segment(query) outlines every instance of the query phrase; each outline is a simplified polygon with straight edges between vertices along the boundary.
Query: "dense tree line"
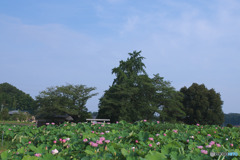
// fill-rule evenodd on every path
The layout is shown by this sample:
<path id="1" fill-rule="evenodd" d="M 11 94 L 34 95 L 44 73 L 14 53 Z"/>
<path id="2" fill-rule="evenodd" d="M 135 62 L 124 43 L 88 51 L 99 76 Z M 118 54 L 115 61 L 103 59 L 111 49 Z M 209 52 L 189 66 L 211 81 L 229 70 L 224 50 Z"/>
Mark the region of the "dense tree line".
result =
<path id="1" fill-rule="evenodd" d="M 240 114 L 238 113 L 230 113 L 228 114 L 224 114 L 224 124 L 222 125 L 227 126 L 225 125 L 230 124 L 234 126 L 240 126 Z"/>
<path id="2" fill-rule="evenodd" d="M 118 67 L 112 69 L 112 73 L 117 77 L 113 81 L 113 83 L 100 99 L 98 118 L 109 118 L 113 121 L 124 120 L 132 122 L 144 119 L 157 120 L 168 122 L 184 122 L 188 124 L 202 123 L 203 124 L 222 124 L 223 122 L 224 115 L 222 111 L 222 103 L 219 93 L 216 93 L 214 89 L 208 90 L 203 84 L 199 85 L 194 82 L 190 88 L 184 87 L 179 91 L 176 91 L 174 87 L 172 87 L 169 81 L 165 81 L 163 77 L 161 77 L 157 74 L 150 78 L 145 70 L 145 65 L 143 62 L 144 57 L 140 55 L 141 51 L 139 52 L 134 51 L 133 53 L 129 53 L 129 58 L 125 61 L 121 61 Z"/>
<path id="3" fill-rule="evenodd" d="M 145 69 L 146 67 L 143 61 L 145 58 L 141 56 L 141 52 L 134 51 L 133 53 L 129 53 L 129 57 L 125 61 L 121 60 L 118 67 L 112 68 L 112 73 L 116 76 L 108 90 L 105 91 L 99 102 L 99 111 L 91 115 L 86 106 L 87 101 L 98 93 L 91 93 L 97 88 L 93 87 L 87 87 L 84 85 L 73 85 L 69 84 L 60 86 L 50 87 L 40 93 L 34 101 L 28 94 L 26 94 L 15 87 L 7 83 L 0 84 L 0 104 L 9 110 L 17 109 L 29 111 L 34 114 L 39 118 L 54 119 L 54 115 L 69 115 L 73 117 L 75 121 L 84 121 L 93 115 L 99 118 L 109 118 L 113 122 L 121 120 L 132 122 L 145 119 L 152 120 L 158 120 L 162 122 L 180 122 L 190 124 L 194 124 L 198 123 L 205 124 L 216 124 L 221 125 L 224 120 L 224 115 L 222 109 L 222 102 L 220 93 L 218 93 L 213 89 L 207 89 L 204 84 L 193 83 L 189 88 L 185 87 L 181 88 L 179 92 L 167 81 L 157 73 L 151 77 L 147 74 Z"/>
<path id="4" fill-rule="evenodd" d="M 1 85 L 0 83 L 0 105 L 1 109 L 6 108 L 9 110 L 18 110 L 27 111 L 31 113 L 33 113 L 36 108 L 35 102 L 33 98 L 28 94 L 27 94 L 20 90 L 10 84 L 6 83 L 2 83 Z"/>

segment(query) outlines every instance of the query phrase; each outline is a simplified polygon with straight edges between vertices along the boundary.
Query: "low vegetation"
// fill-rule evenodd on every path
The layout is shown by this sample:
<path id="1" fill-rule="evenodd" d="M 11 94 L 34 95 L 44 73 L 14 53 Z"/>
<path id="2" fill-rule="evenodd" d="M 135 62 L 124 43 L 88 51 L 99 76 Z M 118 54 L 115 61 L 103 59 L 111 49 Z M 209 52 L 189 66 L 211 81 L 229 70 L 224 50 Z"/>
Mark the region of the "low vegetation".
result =
<path id="1" fill-rule="evenodd" d="M 214 156 L 214 158 L 225 159 L 232 159 L 237 160 L 240 154 L 240 128 L 235 127 L 231 128 L 225 127 L 220 127 L 216 125 L 206 125 L 166 124 L 157 122 L 148 122 L 147 120 L 143 120 L 131 124 L 124 121 L 113 123 L 100 124 L 82 123 L 67 123 L 57 126 L 53 123 L 49 123 L 45 126 L 37 128 L 33 126 L 8 126 L 4 125 L 0 126 L 1 132 L 4 131 L 4 140 L 13 142 L 10 147 L 9 145 L 8 150 L 1 153 L 1 159 L 41 159 L 62 160 L 67 159 L 80 160 L 96 160 L 100 159 L 107 160 L 117 159 L 121 160 L 124 159 L 133 160 L 138 159 L 142 160 L 167 159 L 183 159 L 206 160 L 211 159 L 210 152 L 222 153 L 233 152 L 236 156 Z"/>

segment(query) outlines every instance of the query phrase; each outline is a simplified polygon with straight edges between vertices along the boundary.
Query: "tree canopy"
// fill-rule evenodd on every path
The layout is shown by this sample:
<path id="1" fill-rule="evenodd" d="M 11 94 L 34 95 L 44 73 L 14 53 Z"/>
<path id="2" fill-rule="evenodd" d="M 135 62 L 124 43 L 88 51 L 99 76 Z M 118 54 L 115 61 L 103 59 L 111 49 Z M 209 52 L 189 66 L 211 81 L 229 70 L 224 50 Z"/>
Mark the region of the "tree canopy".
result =
<path id="1" fill-rule="evenodd" d="M 165 120 L 175 119 L 178 117 L 184 116 L 184 114 L 181 110 L 181 106 L 179 102 L 181 94 L 177 93 L 174 88 L 170 86 L 170 82 L 163 81 L 165 80 L 157 74 L 153 79 L 149 78 L 145 70 L 146 66 L 142 61 L 145 58 L 140 55 L 141 51 L 138 52 L 134 51 L 133 53 L 129 53 L 129 58 L 125 61 L 121 60 L 119 66 L 112 69 L 112 74 L 116 74 L 116 78 L 113 81 L 113 83 L 100 99 L 99 106 L 99 111 L 98 118 L 110 118 L 112 121 L 125 120 L 129 122 L 132 122 L 144 119 L 154 119 L 155 113 L 160 113 L 160 115 L 164 115 L 162 119 Z M 175 114 L 175 109 L 180 106 L 177 110 L 179 114 Z M 163 108 L 161 111 L 161 106 L 165 106 Z M 170 117 L 169 114 L 175 115 Z"/>
<path id="2" fill-rule="evenodd" d="M 40 93 L 36 98 L 36 100 L 38 108 L 37 117 L 39 118 L 54 119 L 54 116 L 59 115 L 69 115 L 73 117 L 75 121 L 85 121 L 86 119 L 91 117 L 91 114 L 86 107 L 86 102 L 87 104 L 88 99 L 98 94 L 96 93 L 89 93 L 97 89 L 94 87 L 87 87 L 84 85 L 73 85 L 69 84 L 67 85 L 51 87 L 50 87 Z"/>
<path id="3" fill-rule="evenodd" d="M 222 106 L 223 102 L 221 99 L 220 93 L 215 93 L 217 92 L 213 89 L 207 89 L 204 84 L 198 85 L 200 84 L 194 83 L 188 88 L 186 87 L 181 88 L 180 90 L 184 95 L 183 103 L 186 116 L 184 120 L 186 124 L 194 124 L 198 123 L 205 124 L 213 125 L 211 124 L 221 125 L 224 121 L 224 114 L 222 110 Z"/>
<path id="4" fill-rule="evenodd" d="M 30 95 L 25 93 L 22 91 L 18 89 L 14 86 L 8 83 L 4 83 L 0 84 L 0 107 L 7 108 L 9 109 L 7 110 L 18 110 L 27 111 L 31 113 L 36 109 L 35 101 L 34 100 Z"/>

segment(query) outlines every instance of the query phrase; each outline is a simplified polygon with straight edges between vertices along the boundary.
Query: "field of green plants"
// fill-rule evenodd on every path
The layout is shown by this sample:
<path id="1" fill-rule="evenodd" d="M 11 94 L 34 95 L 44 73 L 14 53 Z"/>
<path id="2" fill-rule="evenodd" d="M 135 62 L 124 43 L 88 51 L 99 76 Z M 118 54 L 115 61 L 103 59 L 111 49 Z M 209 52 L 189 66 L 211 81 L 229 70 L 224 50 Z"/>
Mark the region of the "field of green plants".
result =
<path id="1" fill-rule="evenodd" d="M 239 159 L 240 151 L 240 128 L 235 127 L 231 128 L 225 127 L 203 125 L 199 124 L 193 125 L 160 123 L 158 122 L 150 122 L 144 120 L 132 124 L 122 121 L 114 123 L 68 123 L 62 124 L 58 126 L 53 123 L 38 128 L 35 126 L 25 126 L 1 125 L 0 130 L 2 134 L 1 139 L 12 144 L 6 150 L 1 153 L 1 159 L 28 160 L 46 159 L 47 160 L 62 160 L 67 159 L 80 160 L 99 160 L 97 159 L 110 160 L 117 159 L 121 160 L 125 159 L 130 160 L 160 160 L 162 159 L 183 160 L 226 159 Z M 216 155 L 222 153 L 229 153 L 233 152 L 234 156 L 218 155 Z M 210 156 L 210 152 L 215 152 L 215 155 Z"/>

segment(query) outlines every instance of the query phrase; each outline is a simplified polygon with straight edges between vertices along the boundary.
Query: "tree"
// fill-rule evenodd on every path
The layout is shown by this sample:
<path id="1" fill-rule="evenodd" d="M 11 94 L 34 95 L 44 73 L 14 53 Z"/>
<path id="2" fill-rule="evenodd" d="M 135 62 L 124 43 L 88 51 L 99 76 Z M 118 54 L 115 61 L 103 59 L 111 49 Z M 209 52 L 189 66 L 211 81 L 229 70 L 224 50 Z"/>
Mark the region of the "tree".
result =
<path id="1" fill-rule="evenodd" d="M 183 119 L 186 115 L 184 111 L 183 110 L 184 108 L 182 102 L 183 98 L 183 94 L 175 90 L 175 88 L 170 85 L 172 84 L 168 81 L 165 81 L 164 78 L 159 76 L 159 74 L 155 74 L 153 79 L 153 83 L 156 89 L 155 98 L 156 105 L 160 107 L 157 108 L 160 109 L 156 112 L 160 114 L 159 120 L 163 121 L 170 122 L 174 123 L 178 121 L 183 121 Z"/>
<path id="2" fill-rule="evenodd" d="M 40 93 L 40 95 L 36 97 L 37 107 L 38 105 L 38 110 L 37 117 L 39 118 L 54 119 L 54 116 L 59 115 L 69 115 L 73 117 L 75 121 L 85 121 L 87 117 L 88 118 L 92 116 L 86 107 L 87 100 L 96 95 L 97 95 L 97 93 L 89 94 L 97 88 L 93 87 L 87 87 L 84 85 L 75 85 L 67 84 L 69 85 L 62 86 L 50 87 Z"/>
<path id="3" fill-rule="evenodd" d="M 33 113 L 36 108 L 35 102 L 33 98 L 28 94 L 27 94 L 13 86 L 7 83 L 4 83 L 0 84 L 0 105 L 2 105 L 10 110 L 18 110 L 27 111 L 31 113 Z"/>
<path id="4" fill-rule="evenodd" d="M 112 69 L 112 74 L 116 74 L 116 77 L 113 82 L 113 83 L 100 99 L 99 107 L 99 111 L 98 118 L 109 118 L 113 122 L 120 120 L 125 120 L 129 122 L 132 122 L 144 119 L 153 119 L 156 112 L 161 114 L 163 120 L 170 121 L 176 121 L 176 119 L 183 117 L 184 113 L 181 109 L 181 103 L 178 101 L 181 100 L 181 95 L 178 91 L 177 93 L 174 88 L 170 86 L 170 82 L 163 81 L 163 78 L 156 74 L 153 79 L 149 78 L 145 70 L 145 64 L 141 61 L 145 58 L 140 55 L 141 51 L 139 52 L 134 51 L 133 53 L 129 53 L 130 58 L 125 61 L 121 61 L 118 67 Z M 163 111 L 160 107 L 164 108 Z"/>
<path id="5" fill-rule="evenodd" d="M 240 114 L 238 113 L 231 113 L 227 114 L 224 114 L 224 126 L 227 126 L 225 125 L 230 124 L 236 126 L 240 126 Z"/>
<path id="6" fill-rule="evenodd" d="M 193 83 L 189 88 L 185 87 L 181 88 L 180 90 L 184 95 L 183 103 L 186 116 L 184 119 L 185 123 L 190 124 L 194 124 L 198 123 L 205 124 L 213 125 L 214 124 L 221 125 L 224 121 L 224 114 L 222 110 L 222 106 L 223 102 L 221 99 L 220 93 L 216 93 L 214 89 L 212 89 L 208 90 L 205 86 L 204 84 L 198 85 L 197 83 Z"/>
<path id="7" fill-rule="evenodd" d="M 132 122 L 143 119 L 148 119 L 153 118 L 154 113 L 158 107 L 152 105 L 154 87 L 151 80 L 146 73 L 144 69 L 145 65 L 142 61 L 145 57 L 140 56 L 141 51 L 139 52 L 134 51 L 133 53 L 129 53 L 130 58 L 125 61 L 121 61 L 118 67 L 112 69 L 112 74 L 117 75 L 113 82 L 112 86 L 108 89 L 100 99 L 99 107 L 99 111 L 98 118 L 110 118 L 112 121 L 125 120 L 129 122 Z"/>
<path id="8" fill-rule="evenodd" d="M 3 108 L 0 113 L 0 119 L 3 120 L 9 120 L 10 117 L 8 108 Z"/>

